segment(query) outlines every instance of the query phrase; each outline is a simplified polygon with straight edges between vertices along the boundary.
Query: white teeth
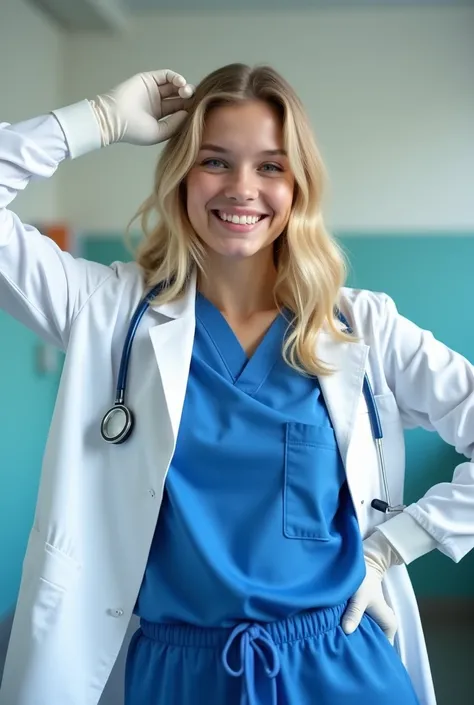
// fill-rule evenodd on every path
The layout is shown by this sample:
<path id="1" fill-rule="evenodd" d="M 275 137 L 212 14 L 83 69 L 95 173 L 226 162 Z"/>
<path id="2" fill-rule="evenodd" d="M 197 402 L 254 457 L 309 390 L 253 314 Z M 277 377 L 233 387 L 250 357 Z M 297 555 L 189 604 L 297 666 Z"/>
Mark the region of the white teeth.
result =
<path id="1" fill-rule="evenodd" d="M 225 221 L 231 222 L 236 224 L 247 225 L 252 225 L 256 223 L 260 220 L 262 216 L 258 216 L 244 215 L 240 216 L 235 214 L 228 214 L 224 212 L 219 211 L 218 214 L 221 219 Z"/>

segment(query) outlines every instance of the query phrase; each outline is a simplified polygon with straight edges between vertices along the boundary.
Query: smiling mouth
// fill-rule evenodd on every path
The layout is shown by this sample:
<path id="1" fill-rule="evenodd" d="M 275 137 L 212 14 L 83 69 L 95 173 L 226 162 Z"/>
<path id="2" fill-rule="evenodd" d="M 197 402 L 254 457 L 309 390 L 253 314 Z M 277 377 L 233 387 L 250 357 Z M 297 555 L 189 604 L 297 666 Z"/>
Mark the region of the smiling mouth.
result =
<path id="1" fill-rule="evenodd" d="M 221 214 L 221 212 L 217 210 L 212 210 L 211 212 L 221 225 L 230 230 L 236 232 L 246 232 L 252 230 L 268 217 L 266 214 L 263 214 L 251 216 L 241 216 L 230 214 Z"/>

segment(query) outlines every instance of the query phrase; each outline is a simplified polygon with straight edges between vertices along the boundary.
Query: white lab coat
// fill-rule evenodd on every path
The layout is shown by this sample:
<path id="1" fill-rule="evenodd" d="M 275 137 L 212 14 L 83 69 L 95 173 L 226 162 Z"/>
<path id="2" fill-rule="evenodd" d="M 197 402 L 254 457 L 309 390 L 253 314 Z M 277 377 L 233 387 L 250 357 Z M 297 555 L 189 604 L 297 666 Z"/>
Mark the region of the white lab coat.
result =
<path id="1" fill-rule="evenodd" d="M 0 307 L 67 352 L 45 455 L 36 514 L 24 562 L 22 580 L 0 695 L 0 705 L 96 705 L 120 650 L 139 591 L 159 511 L 165 478 L 174 450 L 184 400 L 193 342 L 195 280 L 181 301 L 148 309 L 139 327 L 133 347 L 128 382 L 128 403 L 136 413 L 136 428 L 126 445 L 108 446 L 100 437 L 100 419 L 113 402 L 123 342 L 133 313 L 144 291 L 138 266 L 118 263 L 110 267 L 74 259 L 32 228 L 25 226 L 5 207 L 32 174 L 49 176 L 67 153 L 66 141 L 55 117 L 48 116 L 13 127 L 0 126 Z M 336 344 L 325 331 L 319 336 L 318 356 L 335 366 L 337 372 L 320 380 L 342 456 L 363 536 L 371 532 L 385 517 L 371 508 L 373 497 L 384 497 L 366 405 L 361 392 L 364 373 L 369 375 L 377 400 L 385 435 L 385 451 L 392 499 L 402 503 L 405 465 L 403 427 L 419 425 L 433 430 L 471 459 L 474 439 L 474 370 L 469 363 L 398 314 L 388 296 L 344 289 L 343 309 L 361 340 L 352 344 Z M 438 484 L 401 516 L 384 523 L 383 530 L 407 561 L 426 551 L 426 539 L 457 562 L 474 544 L 474 465 L 467 461 L 456 468 L 452 483 Z M 385 594 L 400 623 L 396 646 L 409 672 L 422 705 L 436 704 L 418 610 L 406 567 L 391 567 L 384 581 Z M 99 140 L 86 102 L 58 114 L 73 157 Z"/>

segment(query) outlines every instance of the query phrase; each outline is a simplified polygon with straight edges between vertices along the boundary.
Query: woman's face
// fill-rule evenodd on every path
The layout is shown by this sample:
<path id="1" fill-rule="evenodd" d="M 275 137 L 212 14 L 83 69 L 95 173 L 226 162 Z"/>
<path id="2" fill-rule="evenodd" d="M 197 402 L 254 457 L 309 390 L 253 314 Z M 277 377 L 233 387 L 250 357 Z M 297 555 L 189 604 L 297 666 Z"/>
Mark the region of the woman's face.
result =
<path id="1" fill-rule="evenodd" d="M 214 108 L 207 116 L 201 147 L 196 161 L 187 178 L 187 206 L 188 216 L 195 231 L 206 246 L 219 255 L 234 258 L 250 257 L 273 243 L 282 232 L 287 224 L 293 202 L 294 180 L 283 145 L 282 127 L 276 109 L 264 102 L 255 100 L 239 104 Z"/>

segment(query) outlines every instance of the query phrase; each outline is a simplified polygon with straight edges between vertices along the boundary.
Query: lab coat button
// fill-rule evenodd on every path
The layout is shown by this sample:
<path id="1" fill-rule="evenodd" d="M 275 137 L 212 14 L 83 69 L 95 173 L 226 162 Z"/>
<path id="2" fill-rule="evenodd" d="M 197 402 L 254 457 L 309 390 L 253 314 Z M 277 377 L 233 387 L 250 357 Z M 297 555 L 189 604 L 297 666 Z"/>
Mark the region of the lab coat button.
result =
<path id="1" fill-rule="evenodd" d="M 150 489 L 149 492 L 150 495 L 153 499 L 156 495 L 156 493 L 154 489 Z"/>
<path id="2" fill-rule="evenodd" d="M 119 608 L 114 608 L 116 609 L 112 609 L 109 611 L 112 616 L 118 618 L 124 615 L 124 610 L 123 610 Z"/>

